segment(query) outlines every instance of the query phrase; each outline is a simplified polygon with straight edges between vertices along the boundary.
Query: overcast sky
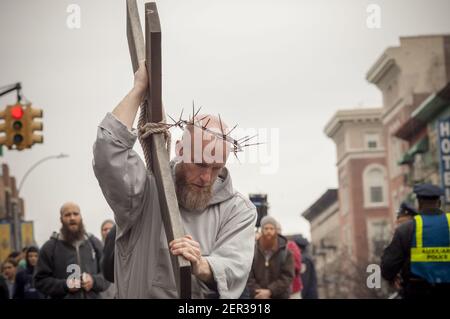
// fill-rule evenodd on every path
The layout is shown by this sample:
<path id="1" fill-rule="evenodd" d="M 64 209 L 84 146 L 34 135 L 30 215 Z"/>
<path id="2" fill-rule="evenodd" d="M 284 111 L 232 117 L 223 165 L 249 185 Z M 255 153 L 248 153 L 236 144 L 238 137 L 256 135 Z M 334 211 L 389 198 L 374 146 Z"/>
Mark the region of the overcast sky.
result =
<path id="1" fill-rule="evenodd" d="M 169 115 L 178 115 L 182 108 L 189 109 L 193 100 L 207 113 L 219 113 L 228 124 L 259 130 L 260 140 L 267 144 L 259 147 L 257 157 L 261 163 L 249 163 L 248 153 L 240 156 L 242 163 L 229 163 L 235 188 L 244 194 L 260 192 L 268 194 L 271 215 L 279 219 L 285 233 L 303 233 L 309 238 L 309 225 L 300 216 L 327 188 L 337 187 L 335 144 L 323 134 L 324 125 L 339 108 L 378 107 L 381 102 L 380 92 L 365 81 L 365 73 L 388 46 L 398 46 L 399 36 L 450 33 L 450 0 L 387 0 L 383 1 L 345 0 L 280 0 L 276 1 L 254 0 L 159 0 L 158 5 L 163 35 L 163 102 Z M 0 0 L 0 86 L 21 81 L 24 95 L 36 106 L 44 109 L 44 143 L 22 152 L 4 150 L 3 161 L 9 164 L 12 174 L 20 181 L 29 167 L 43 157 L 63 152 L 69 154 L 69 158 L 45 162 L 30 174 L 21 192 L 26 202 L 26 219 L 35 221 L 35 237 L 40 246 L 59 226 L 59 207 L 66 201 L 74 201 L 80 204 L 87 229 L 99 237 L 100 222 L 113 216 L 103 197 L 92 169 L 92 148 L 98 124 L 107 112 L 112 110 L 131 87 L 133 79 L 126 37 L 125 0 Z M 368 4 L 378 4 L 381 9 L 381 28 L 367 28 Z M 81 10 L 81 28 L 70 29 L 67 24 L 69 4 L 77 4 Z M 1 109 L 16 99 L 12 93 L 0 99 Z M 142 17 L 144 1 L 138 1 Z"/>

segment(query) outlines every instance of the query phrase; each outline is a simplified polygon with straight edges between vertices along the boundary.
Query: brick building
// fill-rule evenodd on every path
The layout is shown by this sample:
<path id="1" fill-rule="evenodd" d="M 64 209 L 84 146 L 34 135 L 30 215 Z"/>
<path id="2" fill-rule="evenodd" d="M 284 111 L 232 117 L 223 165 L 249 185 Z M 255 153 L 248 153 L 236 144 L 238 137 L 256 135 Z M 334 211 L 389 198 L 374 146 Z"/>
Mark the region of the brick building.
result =
<path id="1" fill-rule="evenodd" d="M 450 71 L 450 35 L 435 35 L 431 36 L 400 37 L 400 46 L 387 48 L 380 57 L 369 70 L 366 76 L 367 80 L 378 87 L 383 97 L 383 104 L 381 118 L 384 133 L 383 137 L 386 148 L 386 157 L 388 165 L 389 187 L 390 198 L 389 205 L 392 221 L 395 217 L 395 212 L 402 200 L 407 199 L 412 200 L 411 191 L 414 183 L 425 180 L 418 174 L 419 168 L 414 175 L 413 167 L 421 166 L 421 156 L 415 155 L 424 153 L 428 150 L 427 125 L 422 125 L 411 116 L 429 96 L 442 90 L 449 83 Z M 411 158 L 417 160 L 416 165 L 412 165 Z M 439 183 L 436 178 L 430 182 Z M 431 170 L 436 171 L 437 166 Z"/>
<path id="2" fill-rule="evenodd" d="M 10 175 L 8 164 L 2 164 L 2 167 L 0 179 L 0 262 L 4 260 L 9 253 L 13 250 L 19 250 L 23 247 L 34 243 L 32 223 L 24 221 L 24 200 L 19 197 L 18 190 L 16 186 L 16 178 Z M 18 213 L 16 218 L 14 215 L 15 210 Z M 17 228 L 13 226 L 17 224 Z"/>
<path id="3" fill-rule="evenodd" d="M 339 223 L 341 248 L 347 250 L 347 254 L 355 261 L 369 261 L 379 254 L 380 245 L 390 237 L 389 222 L 389 216 L 388 181 L 385 144 L 383 138 L 383 128 L 381 122 L 382 108 L 374 108 L 370 109 L 343 110 L 336 113 L 325 127 L 325 132 L 336 144 L 339 193 Z"/>
<path id="4" fill-rule="evenodd" d="M 336 143 L 338 186 L 338 208 L 334 218 L 329 220 L 327 228 L 338 229 L 339 236 L 338 251 L 335 261 L 336 266 L 346 264 L 335 271 L 337 275 L 348 279 L 348 290 L 341 289 L 339 297 L 365 297 L 376 296 L 373 291 L 363 290 L 365 266 L 371 263 L 378 263 L 385 245 L 390 241 L 397 210 L 401 202 L 405 200 L 416 205 L 412 190 L 413 184 L 421 182 L 429 182 L 446 187 L 447 197 L 443 208 L 450 211 L 450 35 L 434 35 L 430 36 L 401 37 L 399 46 L 387 48 L 366 74 L 367 81 L 375 85 L 382 92 L 383 102 L 382 107 L 342 110 L 338 111 L 325 126 L 324 133 Z M 320 238 L 323 233 L 322 227 L 313 226 L 321 217 L 326 215 L 325 210 L 316 210 L 315 214 L 305 213 L 310 217 L 312 238 Z M 324 283 L 331 287 L 339 283 L 339 277 Z M 322 251 L 315 249 L 315 257 L 317 264 L 322 257 Z M 310 208 L 322 200 L 323 195 Z M 355 285 L 350 284 L 353 277 Z M 342 268 L 350 270 L 342 272 Z"/>

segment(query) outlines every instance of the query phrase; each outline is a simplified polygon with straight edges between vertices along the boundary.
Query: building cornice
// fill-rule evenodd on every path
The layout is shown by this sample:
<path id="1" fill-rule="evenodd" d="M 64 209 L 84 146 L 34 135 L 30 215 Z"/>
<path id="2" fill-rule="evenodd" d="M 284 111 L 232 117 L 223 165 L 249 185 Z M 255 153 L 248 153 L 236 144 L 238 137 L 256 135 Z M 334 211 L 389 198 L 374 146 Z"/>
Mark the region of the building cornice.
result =
<path id="1" fill-rule="evenodd" d="M 344 122 L 375 122 L 380 121 L 381 116 L 382 112 L 382 108 L 363 108 L 361 109 L 339 110 L 334 115 L 329 121 L 324 128 L 324 132 L 328 137 L 332 138 L 340 128 Z"/>
<path id="2" fill-rule="evenodd" d="M 393 58 L 389 56 L 385 53 L 384 52 L 372 66 L 366 74 L 366 80 L 370 83 L 374 84 L 378 84 L 382 77 L 387 74 L 388 71 L 395 65 L 395 61 Z"/>
<path id="3" fill-rule="evenodd" d="M 320 196 L 320 198 L 315 201 L 308 209 L 301 213 L 301 217 L 302 216 L 310 222 L 315 219 L 324 212 L 328 210 L 327 209 L 338 201 L 338 189 L 328 189 L 325 193 Z"/>

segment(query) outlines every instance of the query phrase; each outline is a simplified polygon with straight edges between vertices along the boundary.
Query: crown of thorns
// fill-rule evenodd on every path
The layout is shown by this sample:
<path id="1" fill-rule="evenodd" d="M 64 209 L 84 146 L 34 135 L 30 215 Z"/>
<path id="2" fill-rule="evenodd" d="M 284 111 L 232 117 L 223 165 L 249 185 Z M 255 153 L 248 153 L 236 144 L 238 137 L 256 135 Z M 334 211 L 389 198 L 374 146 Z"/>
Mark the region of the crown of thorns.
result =
<path id="1" fill-rule="evenodd" d="M 200 113 L 201 107 L 195 110 L 195 106 L 193 101 L 192 108 L 192 116 L 189 116 L 188 120 L 183 119 L 183 108 L 177 121 L 168 114 L 167 114 L 170 119 L 175 123 L 171 124 L 167 123 L 166 124 L 168 128 L 174 127 L 178 127 L 183 130 L 184 130 L 186 126 L 193 126 L 202 130 L 232 145 L 232 151 L 237 159 L 237 153 L 243 151 L 245 147 L 254 146 L 261 144 L 264 144 L 259 142 L 255 143 L 250 143 L 248 142 L 258 136 L 258 134 L 251 136 L 245 136 L 241 138 L 237 139 L 232 138 L 230 134 L 238 125 L 237 123 L 232 129 L 225 133 L 222 122 L 220 114 L 218 114 L 219 121 L 220 127 L 220 132 L 214 131 L 207 127 L 210 120 L 209 118 L 205 124 L 206 125 L 200 124 L 210 115 L 207 115 L 200 119 L 195 120 L 195 117 Z"/>

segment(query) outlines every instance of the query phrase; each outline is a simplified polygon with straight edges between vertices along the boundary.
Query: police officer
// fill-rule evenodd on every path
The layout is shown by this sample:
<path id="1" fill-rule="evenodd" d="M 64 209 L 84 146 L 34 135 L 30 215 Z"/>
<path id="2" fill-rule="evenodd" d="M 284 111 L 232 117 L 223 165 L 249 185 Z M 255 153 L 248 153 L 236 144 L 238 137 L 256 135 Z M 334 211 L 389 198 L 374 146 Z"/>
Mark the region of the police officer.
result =
<path id="1" fill-rule="evenodd" d="M 405 202 L 402 202 L 399 209 L 397 213 L 396 225 L 397 227 L 405 222 L 414 218 L 418 213 L 416 209 L 411 205 L 404 201 Z"/>
<path id="2" fill-rule="evenodd" d="M 450 214 L 446 214 L 440 209 L 441 203 L 440 197 L 444 194 L 442 189 L 434 185 L 428 184 L 420 184 L 413 187 L 418 201 L 418 214 L 411 220 L 399 225 L 389 246 L 385 249 L 381 263 L 382 276 L 387 280 L 392 282 L 400 271 L 403 281 L 403 297 L 407 299 L 429 297 L 441 297 L 450 295 Z"/>

